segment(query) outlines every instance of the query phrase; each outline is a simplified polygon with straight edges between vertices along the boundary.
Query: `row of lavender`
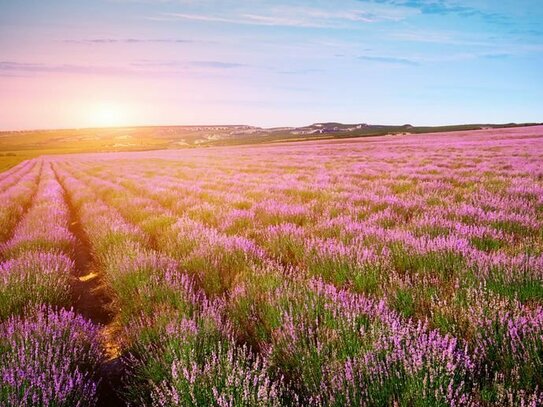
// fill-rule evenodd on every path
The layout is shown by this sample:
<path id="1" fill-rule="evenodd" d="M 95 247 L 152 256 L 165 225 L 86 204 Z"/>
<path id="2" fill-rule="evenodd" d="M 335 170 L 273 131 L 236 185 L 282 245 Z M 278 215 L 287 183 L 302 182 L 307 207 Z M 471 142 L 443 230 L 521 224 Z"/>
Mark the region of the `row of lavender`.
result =
<path id="1" fill-rule="evenodd" d="M 408 405 L 540 404 L 542 337 L 541 283 L 542 261 L 542 139 L 523 135 L 509 139 L 446 138 L 429 146 L 418 140 L 400 140 L 383 144 L 320 143 L 308 146 L 239 149 L 226 156 L 219 150 L 155 155 L 82 158 L 78 163 L 55 163 L 62 182 L 77 207 L 105 275 L 117 299 L 119 344 L 130 372 L 125 395 L 135 403 L 171 405 L 253 405 L 257 404 L 386 405 L 395 402 Z"/>
<path id="2" fill-rule="evenodd" d="M 49 163 L 36 160 L 21 165 L 0 181 L 3 187 L 1 219 L 3 240 L 0 246 L 2 261 L 0 265 L 0 404 L 4 406 L 85 406 L 95 404 L 98 384 L 93 375 L 102 357 L 102 353 L 98 340 L 98 328 L 71 310 L 71 279 L 74 263 L 71 258 L 75 238 L 68 229 L 69 213 L 64 198 L 64 194 Z"/>
<path id="3" fill-rule="evenodd" d="M 542 294 L 543 144 L 539 136 L 517 130 L 514 134 L 454 135 L 436 138 L 411 137 L 267 147 L 170 152 L 62 157 L 32 164 L 0 180 L 27 176 L 29 192 L 5 223 L 24 215 L 3 245 L 1 300 L 2 324 L 2 371 L 0 399 L 15 405 L 94 405 L 98 383 L 92 373 L 101 356 L 97 327 L 71 312 L 52 307 L 68 307 L 74 238 L 67 228 L 69 203 L 82 226 L 92 252 L 92 272 L 103 277 L 114 299 L 115 322 L 103 335 L 109 356 L 119 356 L 127 369 L 121 396 L 133 405 L 198 406 L 323 405 L 541 405 L 543 330 Z"/>

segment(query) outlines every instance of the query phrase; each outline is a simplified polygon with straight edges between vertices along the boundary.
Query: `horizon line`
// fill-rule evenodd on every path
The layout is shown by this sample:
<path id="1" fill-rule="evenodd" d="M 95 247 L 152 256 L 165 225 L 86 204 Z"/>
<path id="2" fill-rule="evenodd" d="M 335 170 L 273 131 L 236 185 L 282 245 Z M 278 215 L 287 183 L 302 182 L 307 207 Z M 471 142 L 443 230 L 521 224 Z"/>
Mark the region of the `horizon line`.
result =
<path id="1" fill-rule="evenodd" d="M 9 129 L 0 129 L 0 133 L 44 132 L 51 131 L 86 130 L 128 129 L 139 128 L 199 127 L 249 127 L 257 129 L 268 130 L 287 128 L 293 129 L 306 127 L 318 124 L 358 125 L 363 124 L 369 126 L 389 126 L 400 127 L 404 126 L 419 127 L 441 127 L 464 126 L 500 126 L 513 125 L 518 126 L 543 125 L 543 121 L 515 122 L 475 122 L 455 123 L 433 124 L 415 124 L 407 123 L 397 124 L 389 123 L 385 124 L 381 123 L 355 122 L 325 121 L 301 125 L 282 125 L 269 127 L 249 124 L 227 124 L 223 123 L 209 124 L 143 124 L 129 125 L 107 126 L 69 127 L 33 128 Z"/>

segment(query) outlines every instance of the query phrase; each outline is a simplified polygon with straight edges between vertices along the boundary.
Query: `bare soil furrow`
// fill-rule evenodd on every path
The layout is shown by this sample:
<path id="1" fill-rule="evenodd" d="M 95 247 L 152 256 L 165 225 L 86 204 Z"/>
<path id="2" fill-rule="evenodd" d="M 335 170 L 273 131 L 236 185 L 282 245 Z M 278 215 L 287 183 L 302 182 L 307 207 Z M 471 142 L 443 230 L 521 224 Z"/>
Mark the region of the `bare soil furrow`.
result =
<path id="1" fill-rule="evenodd" d="M 104 362 L 97 373 L 100 383 L 97 407 L 117 407 L 126 405 L 116 391 L 122 386 L 122 378 L 124 369 L 119 357 L 119 349 L 115 339 L 115 314 L 112 306 L 113 298 L 101 274 L 97 269 L 93 260 L 93 256 L 87 236 L 80 221 L 77 212 L 55 170 L 55 175 L 58 181 L 64 189 L 65 197 L 70 213 L 70 220 L 69 229 L 76 238 L 73 259 L 75 264 L 74 271 L 74 277 L 72 285 L 72 303 L 75 310 L 95 323 L 102 326 L 101 335 L 105 358 Z"/>

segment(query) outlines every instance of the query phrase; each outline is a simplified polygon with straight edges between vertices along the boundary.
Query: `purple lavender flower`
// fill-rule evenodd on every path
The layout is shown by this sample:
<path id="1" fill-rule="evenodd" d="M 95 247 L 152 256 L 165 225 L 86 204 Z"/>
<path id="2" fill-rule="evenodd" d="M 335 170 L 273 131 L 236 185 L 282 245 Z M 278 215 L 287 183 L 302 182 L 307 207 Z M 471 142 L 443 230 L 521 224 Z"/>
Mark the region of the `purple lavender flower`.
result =
<path id="1" fill-rule="evenodd" d="M 1 405 L 29 407 L 38 405 L 73 406 L 95 406 L 98 383 L 94 376 L 95 370 L 102 357 L 99 342 L 97 327 L 71 311 L 54 309 L 43 306 L 35 309 L 24 318 L 14 317 L 0 324 L 0 399 Z"/>

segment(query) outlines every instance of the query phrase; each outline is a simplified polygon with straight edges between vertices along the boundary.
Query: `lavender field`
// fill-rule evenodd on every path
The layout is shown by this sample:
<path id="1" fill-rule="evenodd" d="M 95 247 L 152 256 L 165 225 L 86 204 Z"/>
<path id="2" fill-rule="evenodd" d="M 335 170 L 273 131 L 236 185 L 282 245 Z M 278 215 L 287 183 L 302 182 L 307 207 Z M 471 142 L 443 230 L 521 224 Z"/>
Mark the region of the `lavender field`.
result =
<path id="1" fill-rule="evenodd" d="M 512 129 L 245 146 L 138 152 L 45 156 L 26 161 L 0 175 L 0 406 L 543 406 L 543 126 Z"/>

